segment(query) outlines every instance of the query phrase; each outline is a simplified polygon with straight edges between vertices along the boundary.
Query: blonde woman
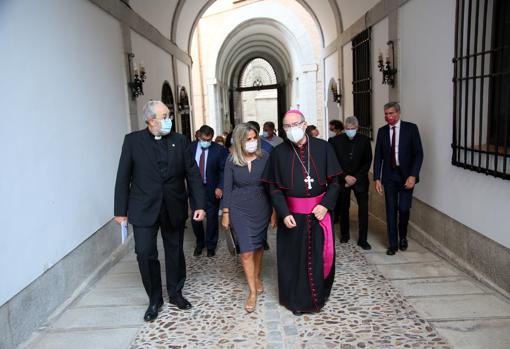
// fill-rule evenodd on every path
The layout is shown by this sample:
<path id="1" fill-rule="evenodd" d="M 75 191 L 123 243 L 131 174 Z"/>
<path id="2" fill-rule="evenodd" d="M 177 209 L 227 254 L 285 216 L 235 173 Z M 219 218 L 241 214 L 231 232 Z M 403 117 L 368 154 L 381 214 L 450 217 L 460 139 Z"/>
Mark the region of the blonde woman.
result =
<path id="1" fill-rule="evenodd" d="M 276 218 L 272 211 L 268 195 L 260 179 L 269 156 L 266 152 L 262 152 L 258 132 L 252 125 L 245 123 L 236 126 L 233 132 L 231 154 L 227 160 L 224 172 L 224 188 L 222 224 L 225 228 L 232 227 L 237 234 L 240 250 L 240 255 L 249 289 L 249 294 L 245 304 L 245 310 L 249 313 L 253 312 L 256 307 L 257 294 L 261 294 L 264 290 L 261 278 L 261 270 L 263 251 L 263 243 L 267 237 L 267 231 L 270 220 L 273 228 L 276 224 Z"/>

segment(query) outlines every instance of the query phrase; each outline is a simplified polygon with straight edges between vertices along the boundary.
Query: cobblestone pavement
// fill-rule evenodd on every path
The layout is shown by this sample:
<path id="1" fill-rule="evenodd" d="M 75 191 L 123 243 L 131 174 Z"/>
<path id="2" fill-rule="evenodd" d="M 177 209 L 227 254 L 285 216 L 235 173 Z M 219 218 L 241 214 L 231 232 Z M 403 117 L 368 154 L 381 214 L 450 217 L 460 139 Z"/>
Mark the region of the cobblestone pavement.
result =
<path id="1" fill-rule="evenodd" d="M 441 337 L 430 323 L 419 316 L 415 310 L 383 276 L 375 266 L 368 263 L 366 257 L 352 241 L 347 244 L 337 244 L 336 249 L 337 256 L 335 282 L 329 301 L 320 313 L 297 317 L 278 304 L 276 270 L 275 235 L 274 231 L 270 236 L 271 249 L 264 256 L 263 276 L 266 292 L 258 298 L 257 311 L 248 315 L 243 308 L 247 290 L 240 260 L 228 254 L 224 241 L 220 241 L 216 257 L 210 258 L 204 256 L 192 257 L 193 243 L 186 244 L 188 275 L 184 294 L 194 306 L 190 311 L 181 311 L 166 301 L 161 313 L 156 321 L 144 324 L 131 345 L 131 349 L 146 348 L 361 348 L 449 348 L 447 341 Z"/>

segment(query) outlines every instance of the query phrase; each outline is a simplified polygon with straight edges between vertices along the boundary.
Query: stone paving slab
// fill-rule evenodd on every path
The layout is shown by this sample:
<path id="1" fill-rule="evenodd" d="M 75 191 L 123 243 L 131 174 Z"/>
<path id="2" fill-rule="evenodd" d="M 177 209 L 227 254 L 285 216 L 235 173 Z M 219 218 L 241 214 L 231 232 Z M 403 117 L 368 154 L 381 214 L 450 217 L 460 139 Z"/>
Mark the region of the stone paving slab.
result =
<path id="1" fill-rule="evenodd" d="M 479 294 L 481 293 L 488 292 L 486 288 L 471 280 L 465 277 L 444 277 L 442 278 L 408 279 L 404 280 L 393 280 L 392 283 L 400 292 L 404 297 L 425 297 L 445 295 Z"/>
<path id="2" fill-rule="evenodd" d="M 145 312 L 146 306 L 110 306 L 79 308 L 72 308 L 62 314 L 50 327 L 50 329 L 73 329 L 80 328 L 103 327 L 101 328 L 111 327 L 116 328 L 116 327 L 139 326 L 143 324 L 143 320 L 140 315 Z"/>
<path id="3" fill-rule="evenodd" d="M 89 291 L 75 303 L 75 307 L 105 306 L 124 305 L 129 305 L 133 306 L 140 305 L 147 305 L 147 296 L 144 289 L 138 285 L 137 287 L 123 288 L 94 288 Z"/>
<path id="4" fill-rule="evenodd" d="M 119 288 L 140 287 L 141 285 L 141 278 L 139 273 L 116 273 L 108 272 L 105 276 L 96 283 L 95 288 Z"/>
<path id="5" fill-rule="evenodd" d="M 377 267 L 381 274 L 385 276 L 388 279 L 403 279 L 416 278 L 439 277 L 456 276 L 463 275 L 462 272 L 445 262 L 439 261 L 441 262 L 433 262 L 409 264 L 378 265 Z"/>
<path id="6" fill-rule="evenodd" d="M 188 277 L 184 293 L 193 305 L 191 311 L 180 311 L 172 306 L 166 306 L 156 321 L 144 324 L 130 348 L 178 348 L 182 347 L 201 348 L 397 348 L 450 348 L 445 339 L 440 337 L 431 324 L 422 318 L 398 292 L 377 270 L 375 266 L 369 265 L 361 252 L 353 243 L 337 245 L 336 280 L 330 299 L 321 313 L 297 317 L 280 305 L 277 297 L 275 244 L 274 235 L 269 238 L 272 248 L 264 257 L 264 272 L 265 293 L 259 297 L 256 312 L 247 315 L 243 308 L 247 290 L 243 273 L 239 260 L 228 255 L 222 241 L 215 258 L 199 257 L 188 257 Z M 192 254 L 190 249 L 186 255 Z"/>
<path id="7" fill-rule="evenodd" d="M 416 263 L 433 262 L 440 261 L 440 258 L 433 254 L 429 252 L 417 252 L 407 251 L 404 253 L 396 253 L 395 255 L 391 256 L 386 255 L 386 253 L 366 253 L 365 256 L 369 264 L 376 264 L 380 265 L 385 264 L 393 264 Z"/>
<path id="8" fill-rule="evenodd" d="M 510 319 L 493 319 L 489 320 L 457 321 L 439 322 L 434 324 L 440 334 L 447 337 L 452 345 L 456 349 L 508 349 L 510 346 Z"/>
<path id="9" fill-rule="evenodd" d="M 510 317 L 510 304 L 496 296 L 485 294 L 482 295 L 439 296 L 416 298 L 411 298 L 407 300 L 427 319 L 455 319 L 464 318 L 468 319 L 473 318 Z"/>
<path id="10" fill-rule="evenodd" d="M 121 329 L 94 330 L 86 331 L 69 331 L 54 333 L 47 333 L 43 336 L 35 343 L 32 344 L 27 348 L 32 349 L 90 349 L 94 348 L 109 349 L 114 349 L 127 348 L 139 329 L 137 328 L 125 328 Z"/>

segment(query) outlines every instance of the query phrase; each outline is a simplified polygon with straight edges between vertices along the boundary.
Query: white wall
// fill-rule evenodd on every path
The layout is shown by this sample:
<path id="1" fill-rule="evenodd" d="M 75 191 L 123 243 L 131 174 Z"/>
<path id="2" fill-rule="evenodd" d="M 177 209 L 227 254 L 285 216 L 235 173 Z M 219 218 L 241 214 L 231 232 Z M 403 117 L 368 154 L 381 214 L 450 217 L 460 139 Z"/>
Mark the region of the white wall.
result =
<path id="1" fill-rule="evenodd" d="M 0 246 L 0 304 L 4 303 L 104 225 L 113 215 L 113 190 L 119 155 L 124 134 L 128 131 L 127 95 L 121 32 L 118 22 L 89 2 L 81 0 L 65 0 L 41 1 L 18 0 L 3 2 L 0 14 L 0 65 L 3 69 L 0 87 L 0 109 L 3 115 L 0 130 L 0 217 L 2 242 Z"/>
<path id="2" fill-rule="evenodd" d="M 325 70 L 324 91 L 325 100 L 324 103 L 326 111 L 326 117 L 323 128 L 320 131 L 322 138 L 327 139 L 329 134 L 329 129 L 328 122 L 335 119 L 338 120 L 342 119 L 341 109 L 341 105 L 337 104 L 333 99 L 333 95 L 331 91 L 330 83 L 333 81 L 342 94 L 344 93 L 343 88 L 343 84 L 339 85 L 338 83 L 341 76 L 339 69 L 339 53 L 338 51 L 325 58 L 324 63 Z M 342 99 L 342 105 L 344 102 L 343 97 Z"/>
<path id="3" fill-rule="evenodd" d="M 389 91 L 390 87 L 386 84 L 382 85 L 382 72 L 379 71 L 378 66 L 378 54 L 380 48 L 383 52 L 383 56 L 388 46 L 386 44 L 388 40 L 388 20 L 386 17 L 372 27 L 371 54 L 372 96 L 372 113 L 373 135 L 374 139 L 376 138 L 378 129 L 385 124 L 383 105 L 389 102 Z M 371 144 L 375 147 L 375 141 Z"/>
<path id="4" fill-rule="evenodd" d="M 353 106 L 353 87 L 352 83 L 353 79 L 353 71 L 352 66 L 353 62 L 352 55 L 352 48 L 351 41 L 342 47 L 343 61 L 344 78 L 343 85 L 343 100 L 344 116 L 354 115 Z"/>
<path id="5" fill-rule="evenodd" d="M 172 18 L 178 0 L 131 0 L 130 5 L 133 10 L 150 23 L 167 38 L 170 39 Z"/>
<path id="6" fill-rule="evenodd" d="M 343 26 L 343 30 L 347 29 L 353 24 L 369 10 L 374 6 L 381 0 L 336 0 L 341 13 L 342 22 Z"/>
<path id="7" fill-rule="evenodd" d="M 156 100 L 161 100 L 161 93 L 163 84 L 165 80 L 169 82 L 173 92 L 175 103 L 176 91 L 174 85 L 172 67 L 171 55 L 164 51 L 133 31 L 131 31 L 132 50 L 135 55 L 134 60 L 138 65 L 142 60 L 145 67 L 147 78 L 143 86 L 144 90 L 144 94 L 137 99 L 137 105 L 139 120 L 139 128 L 145 128 L 142 109 L 145 103 L 151 99 Z"/>
<path id="8" fill-rule="evenodd" d="M 402 118 L 419 124 L 424 150 L 425 158 L 421 174 L 421 182 L 416 186 L 415 197 L 458 221 L 509 248 L 510 204 L 510 182 L 451 166 L 451 157 L 453 93 L 452 87 L 454 42 L 455 0 L 434 0 L 422 1 L 414 0 L 407 3 L 401 8 L 400 17 L 401 49 L 401 88 Z"/>

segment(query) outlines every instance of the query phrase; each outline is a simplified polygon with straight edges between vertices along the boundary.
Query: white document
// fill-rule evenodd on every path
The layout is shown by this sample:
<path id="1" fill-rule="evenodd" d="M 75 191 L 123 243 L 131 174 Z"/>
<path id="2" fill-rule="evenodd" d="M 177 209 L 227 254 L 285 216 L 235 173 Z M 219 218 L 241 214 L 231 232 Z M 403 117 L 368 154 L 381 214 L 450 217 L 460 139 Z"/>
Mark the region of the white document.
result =
<path id="1" fill-rule="evenodd" d="M 121 223 L 121 240 L 122 244 L 124 244 L 127 238 L 128 234 L 128 223 L 129 222 L 125 221 Z"/>

